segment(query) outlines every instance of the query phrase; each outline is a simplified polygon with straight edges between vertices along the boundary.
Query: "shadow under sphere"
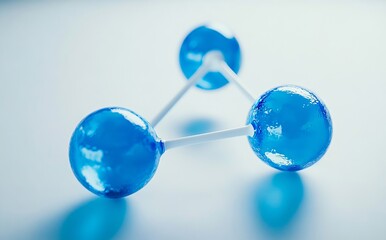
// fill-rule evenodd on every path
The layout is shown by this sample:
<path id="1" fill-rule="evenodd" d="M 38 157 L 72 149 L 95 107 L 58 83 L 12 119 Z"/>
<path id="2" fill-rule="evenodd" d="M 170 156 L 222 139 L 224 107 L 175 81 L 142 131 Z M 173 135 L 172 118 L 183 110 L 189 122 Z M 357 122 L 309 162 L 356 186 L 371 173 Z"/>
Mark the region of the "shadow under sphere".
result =
<path id="1" fill-rule="evenodd" d="M 86 202 L 73 209 L 64 219 L 59 229 L 58 235 L 58 239 L 63 240 L 74 240 L 87 239 L 100 240 L 111 239 L 119 233 L 127 217 L 128 208 L 127 203 L 124 199 L 111 199 L 97 198 Z"/>
<path id="2" fill-rule="evenodd" d="M 269 230 L 278 234 L 287 229 L 291 223 L 295 221 L 296 215 L 301 207 L 304 197 L 305 191 L 303 181 L 297 172 L 278 172 L 265 179 L 258 187 L 254 197 L 254 207 L 255 213 L 267 230 Z"/>

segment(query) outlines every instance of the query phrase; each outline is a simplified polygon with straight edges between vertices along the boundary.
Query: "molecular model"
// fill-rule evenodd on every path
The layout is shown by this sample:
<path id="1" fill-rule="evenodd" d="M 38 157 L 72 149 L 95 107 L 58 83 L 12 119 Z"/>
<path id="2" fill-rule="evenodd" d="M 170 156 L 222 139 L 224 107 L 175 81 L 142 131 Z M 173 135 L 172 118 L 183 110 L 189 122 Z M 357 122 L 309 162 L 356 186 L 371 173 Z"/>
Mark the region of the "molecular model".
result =
<path id="1" fill-rule="evenodd" d="M 222 26 L 210 24 L 198 27 L 189 33 L 184 40 L 181 47 L 179 57 L 180 66 L 188 82 L 150 123 L 133 111 L 119 107 L 104 108 L 96 111 L 85 117 L 75 129 L 70 142 L 69 153 L 70 163 L 75 176 L 84 187 L 97 195 L 112 198 L 120 198 L 133 194 L 145 186 L 151 179 L 156 171 L 161 157 L 165 151 L 177 147 L 220 139 L 241 136 L 247 136 L 252 149 L 259 158 L 272 167 L 284 171 L 296 171 L 309 167 L 319 160 L 325 153 L 330 143 L 332 136 L 332 123 L 328 110 L 322 101 L 313 93 L 301 87 L 292 85 L 279 86 L 264 93 L 260 98 L 256 99 L 241 83 L 237 74 L 239 70 L 241 61 L 241 53 L 238 41 L 230 31 Z M 245 124 L 237 128 L 190 136 L 172 140 L 165 140 L 158 137 L 154 128 L 186 92 L 193 86 L 206 90 L 216 90 L 230 83 L 237 87 L 251 102 L 251 107 Z"/>

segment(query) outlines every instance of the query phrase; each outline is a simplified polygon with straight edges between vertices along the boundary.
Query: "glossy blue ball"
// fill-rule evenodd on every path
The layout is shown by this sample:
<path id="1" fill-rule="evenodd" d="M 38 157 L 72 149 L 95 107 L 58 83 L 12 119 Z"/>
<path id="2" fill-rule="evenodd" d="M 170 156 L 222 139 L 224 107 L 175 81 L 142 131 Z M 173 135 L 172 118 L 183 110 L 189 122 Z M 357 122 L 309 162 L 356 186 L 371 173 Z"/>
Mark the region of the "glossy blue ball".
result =
<path id="1" fill-rule="evenodd" d="M 253 137 L 248 137 L 249 142 L 253 150 L 259 158 L 271 166 L 278 169 L 288 171 L 297 171 L 309 167 L 320 159 L 326 151 L 330 143 L 332 135 L 332 122 L 328 111 L 325 105 L 311 92 L 300 87 L 294 86 L 281 86 L 273 89 L 267 92 L 259 99 L 255 103 L 252 107 L 248 115 L 247 124 L 251 123 L 255 129 L 255 133 Z"/>
<path id="2" fill-rule="evenodd" d="M 241 50 L 238 42 L 234 35 L 226 28 L 220 25 L 209 24 L 209 25 L 200 26 L 189 33 L 182 43 L 179 56 L 179 60 L 181 69 L 186 78 L 190 78 L 202 64 L 205 54 L 211 51 L 217 51 L 221 53 L 224 60 L 235 73 L 239 72 L 241 61 Z M 197 87 L 207 90 L 212 90 L 220 88 L 229 82 L 218 72 L 209 72 L 198 82 Z"/>
<path id="3" fill-rule="evenodd" d="M 120 198 L 131 194 L 137 191 L 146 185 L 155 173 L 161 156 L 164 150 L 163 145 L 152 128 L 147 121 L 132 111 L 122 108 L 104 108 L 88 115 L 76 128 L 71 139 L 69 153 L 70 161 L 73 172 L 82 185 L 95 194 L 111 198 Z"/>

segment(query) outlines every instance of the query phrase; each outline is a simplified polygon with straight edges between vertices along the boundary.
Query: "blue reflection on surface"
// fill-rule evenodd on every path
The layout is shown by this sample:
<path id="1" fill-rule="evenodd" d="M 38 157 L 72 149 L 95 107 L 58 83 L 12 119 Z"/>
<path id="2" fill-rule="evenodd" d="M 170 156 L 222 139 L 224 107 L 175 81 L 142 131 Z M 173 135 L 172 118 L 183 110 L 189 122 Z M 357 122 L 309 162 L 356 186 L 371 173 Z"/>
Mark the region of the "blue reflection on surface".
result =
<path id="1" fill-rule="evenodd" d="M 118 234 L 127 218 L 128 207 L 126 201 L 122 199 L 111 199 L 97 198 L 82 204 L 71 211 L 65 218 L 60 226 L 58 234 L 58 239 L 63 240 L 74 240 L 87 239 L 100 240 L 111 239 Z"/>
<path id="2" fill-rule="evenodd" d="M 211 51 L 218 51 L 222 53 L 224 60 L 235 73 L 239 72 L 241 61 L 241 52 L 239 44 L 232 32 L 224 26 L 215 24 L 209 24 L 198 27 L 188 34 L 182 43 L 179 56 L 179 60 L 181 69 L 186 78 L 190 78 L 197 70 L 202 65 L 205 54 Z M 217 89 L 227 84 L 228 82 L 219 72 L 209 72 L 198 82 L 197 87 L 207 90 Z"/>
<path id="3" fill-rule="evenodd" d="M 257 190 L 254 200 L 254 205 L 257 216 L 268 229 L 279 232 L 286 229 L 294 219 L 303 202 L 305 192 L 303 183 L 301 178 L 296 172 L 279 172 L 262 181 Z"/>
<path id="4" fill-rule="evenodd" d="M 184 136 L 191 135 L 195 135 L 210 132 L 215 130 L 217 124 L 214 120 L 206 118 L 196 118 L 198 119 L 194 119 L 190 120 L 182 125 L 181 127 L 181 131 Z"/>

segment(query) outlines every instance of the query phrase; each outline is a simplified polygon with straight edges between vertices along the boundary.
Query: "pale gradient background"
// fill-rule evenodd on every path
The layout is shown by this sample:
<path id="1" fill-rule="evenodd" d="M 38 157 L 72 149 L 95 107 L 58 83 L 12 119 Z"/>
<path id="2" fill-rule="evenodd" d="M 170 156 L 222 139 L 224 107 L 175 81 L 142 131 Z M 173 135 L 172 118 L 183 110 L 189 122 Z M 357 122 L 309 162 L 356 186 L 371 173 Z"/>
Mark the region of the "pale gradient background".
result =
<path id="1" fill-rule="evenodd" d="M 80 235 L 85 239 L 114 237 L 118 239 L 386 239 L 386 234 L 385 123 L 386 93 L 386 1 L 290 1 L 189 1 L 132 1 L 21 1 L 0 1 L 0 192 L 0 239 L 74 239 Z M 130 108 L 150 120 L 185 83 L 178 65 L 178 50 L 184 37 L 193 27 L 209 21 L 223 22 L 236 33 L 243 51 L 243 61 L 240 75 L 244 83 L 257 97 L 270 88 L 289 83 L 303 86 L 316 92 L 328 105 L 334 124 L 334 136 L 329 150 L 322 160 L 310 168 L 288 177 L 267 166 L 256 157 L 243 137 L 172 150 L 164 154 L 154 178 L 144 189 L 120 202 L 108 202 L 99 200 L 80 185 L 71 172 L 67 155 L 69 139 L 76 124 L 88 113 L 104 106 L 120 106 Z M 233 86 L 229 85 L 221 90 L 210 92 L 192 89 L 157 127 L 158 136 L 166 139 L 211 130 L 243 126 L 250 104 Z"/>

